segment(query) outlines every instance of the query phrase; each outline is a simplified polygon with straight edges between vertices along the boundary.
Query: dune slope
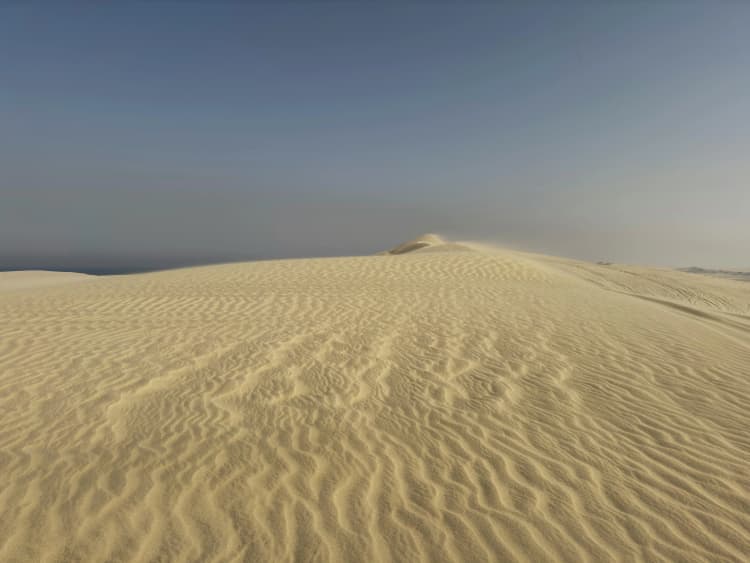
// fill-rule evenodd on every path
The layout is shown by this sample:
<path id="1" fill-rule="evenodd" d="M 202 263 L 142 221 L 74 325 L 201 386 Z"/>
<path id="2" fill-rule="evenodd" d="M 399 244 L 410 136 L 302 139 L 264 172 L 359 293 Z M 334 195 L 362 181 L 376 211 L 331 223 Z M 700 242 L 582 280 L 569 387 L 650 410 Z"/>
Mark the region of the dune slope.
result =
<path id="1" fill-rule="evenodd" d="M 88 282 L 0 293 L 0 561 L 747 561 L 750 537 L 750 284 L 653 269 L 593 265 L 534 255 L 478 249 L 473 252 L 411 252 L 399 255 L 232 264 L 99 279 Z"/>

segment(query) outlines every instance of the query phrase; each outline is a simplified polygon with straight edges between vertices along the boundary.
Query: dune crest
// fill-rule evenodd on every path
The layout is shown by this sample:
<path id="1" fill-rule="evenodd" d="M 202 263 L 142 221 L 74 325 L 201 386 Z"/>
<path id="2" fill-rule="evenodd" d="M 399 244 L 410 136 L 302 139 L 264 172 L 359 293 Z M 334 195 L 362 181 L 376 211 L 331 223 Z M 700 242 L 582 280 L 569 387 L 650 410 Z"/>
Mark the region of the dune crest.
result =
<path id="1" fill-rule="evenodd" d="M 746 562 L 750 542 L 750 283 L 658 269 L 601 265 L 508 251 L 440 252 L 451 243 L 430 235 L 394 248 L 393 255 L 230 264 L 126 276 L 0 293 L 0 561 L 725 561 Z"/>
<path id="2" fill-rule="evenodd" d="M 405 254 L 415 252 L 438 252 L 461 251 L 469 251 L 473 250 L 469 246 L 459 243 L 448 241 L 439 235 L 428 233 L 417 238 L 403 243 L 387 251 L 380 253 L 394 255 Z"/>

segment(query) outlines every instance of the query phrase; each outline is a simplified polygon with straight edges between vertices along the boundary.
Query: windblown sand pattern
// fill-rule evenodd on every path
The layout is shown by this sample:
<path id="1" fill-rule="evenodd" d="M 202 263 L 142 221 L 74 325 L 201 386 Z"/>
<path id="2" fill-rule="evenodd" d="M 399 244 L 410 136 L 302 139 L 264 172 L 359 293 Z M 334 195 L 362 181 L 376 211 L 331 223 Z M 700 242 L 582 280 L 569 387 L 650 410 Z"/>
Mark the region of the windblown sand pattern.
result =
<path id="1" fill-rule="evenodd" d="M 750 283 L 663 270 L 595 265 L 514 252 L 451 246 L 432 239 L 400 255 L 229 264 L 26 288 L 16 283 L 0 292 L 0 561 L 473 561 L 747 561 L 750 553 Z"/>

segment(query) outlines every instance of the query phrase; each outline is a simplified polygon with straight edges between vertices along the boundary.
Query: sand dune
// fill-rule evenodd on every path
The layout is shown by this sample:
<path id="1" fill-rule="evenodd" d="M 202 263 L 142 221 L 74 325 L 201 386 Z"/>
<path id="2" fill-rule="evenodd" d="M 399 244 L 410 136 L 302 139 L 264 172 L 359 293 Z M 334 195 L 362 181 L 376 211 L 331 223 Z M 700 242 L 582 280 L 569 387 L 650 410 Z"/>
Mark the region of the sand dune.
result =
<path id="1" fill-rule="evenodd" d="M 476 250 L 476 244 L 466 243 L 463 244 L 447 241 L 439 235 L 429 233 L 421 236 L 416 239 L 400 244 L 390 250 L 379 253 L 381 255 L 396 255 L 414 252 L 444 252 L 467 251 Z"/>
<path id="2" fill-rule="evenodd" d="M 84 274 L 71 272 L 41 271 L 35 271 L 27 270 L 25 271 L 14 271 L 0 272 L 0 291 L 16 290 L 56 285 L 78 281 L 92 280 L 92 276 Z"/>
<path id="3" fill-rule="evenodd" d="M 406 252 L 379 256 L 231 264 L 116 277 L 0 292 L 0 561 L 592 561 L 747 561 L 750 545 L 750 284 L 666 270 L 594 264 L 418 238 Z"/>

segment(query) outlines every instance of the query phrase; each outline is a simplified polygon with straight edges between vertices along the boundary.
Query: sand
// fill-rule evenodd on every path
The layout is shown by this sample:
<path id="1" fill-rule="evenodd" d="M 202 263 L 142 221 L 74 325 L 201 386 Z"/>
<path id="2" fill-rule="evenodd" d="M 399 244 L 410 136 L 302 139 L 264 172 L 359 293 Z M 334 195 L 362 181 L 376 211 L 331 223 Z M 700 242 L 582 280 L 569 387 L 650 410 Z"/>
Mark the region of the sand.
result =
<path id="1" fill-rule="evenodd" d="M 24 289 L 48 286 L 79 281 L 84 281 L 94 279 L 93 277 L 85 274 L 70 272 L 44 271 L 16 271 L 0 272 L 0 291 Z"/>
<path id="2" fill-rule="evenodd" d="M 437 240 L 391 255 L 228 264 L 29 287 L 18 284 L 0 291 L 0 561 L 405 561 L 747 561 L 750 553 L 750 283 L 668 270 L 594 264 Z"/>

